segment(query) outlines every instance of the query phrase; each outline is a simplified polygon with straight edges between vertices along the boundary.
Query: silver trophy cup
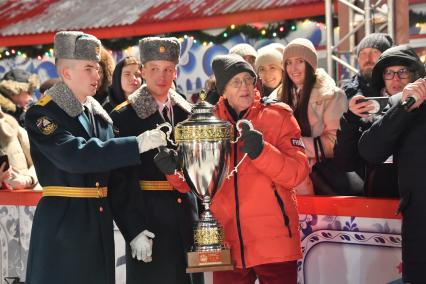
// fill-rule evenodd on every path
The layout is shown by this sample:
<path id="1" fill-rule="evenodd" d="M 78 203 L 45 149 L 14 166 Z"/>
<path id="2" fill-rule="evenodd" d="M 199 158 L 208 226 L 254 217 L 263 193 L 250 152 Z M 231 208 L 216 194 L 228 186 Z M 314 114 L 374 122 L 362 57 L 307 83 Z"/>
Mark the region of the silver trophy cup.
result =
<path id="1" fill-rule="evenodd" d="M 229 170 L 231 146 L 231 142 L 233 138 L 233 127 L 229 122 L 218 119 L 213 115 L 213 106 L 203 100 L 194 107 L 191 116 L 186 120 L 176 125 L 175 130 L 175 140 L 178 146 L 179 157 L 184 177 L 191 189 L 202 202 L 204 210 L 194 228 L 194 245 L 192 251 L 188 253 L 188 267 L 187 272 L 225 270 L 232 269 L 229 250 L 223 243 L 223 231 L 221 227 L 210 211 L 210 204 L 213 197 L 222 184 Z"/>

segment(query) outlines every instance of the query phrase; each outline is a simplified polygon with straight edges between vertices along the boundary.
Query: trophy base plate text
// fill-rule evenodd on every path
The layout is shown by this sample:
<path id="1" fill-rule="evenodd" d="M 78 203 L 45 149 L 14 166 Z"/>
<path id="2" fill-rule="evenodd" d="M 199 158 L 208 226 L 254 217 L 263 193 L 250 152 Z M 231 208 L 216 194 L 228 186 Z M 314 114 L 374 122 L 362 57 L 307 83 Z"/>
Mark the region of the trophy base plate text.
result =
<path id="1" fill-rule="evenodd" d="M 233 266 L 231 260 L 230 251 L 229 249 L 225 249 L 220 251 L 204 252 L 187 252 L 188 267 L 186 270 L 187 273 L 203 272 L 212 271 L 217 271 L 232 270 Z"/>

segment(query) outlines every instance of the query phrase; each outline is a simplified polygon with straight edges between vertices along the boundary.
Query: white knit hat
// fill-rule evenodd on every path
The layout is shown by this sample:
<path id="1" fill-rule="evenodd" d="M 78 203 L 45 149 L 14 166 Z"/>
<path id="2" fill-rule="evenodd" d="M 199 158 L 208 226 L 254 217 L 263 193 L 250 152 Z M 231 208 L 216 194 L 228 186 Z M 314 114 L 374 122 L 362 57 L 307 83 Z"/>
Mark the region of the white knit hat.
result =
<path id="1" fill-rule="evenodd" d="M 234 46 L 229 50 L 229 54 L 236 54 L 242 56 L 240 57 L 246 56 L 250 56 L 257 57 L 257 53 L 253 46 L 249 45 L 251 44 L 243 43 L 241 43 Z"/>
<path id="2" fill-rule="evenodd" d="M 278 42 L 273 42 L 275 43 L 271 43 L 263 47 L 258 50 L 258 54 L 260 50 L 261 49 L 265 47 L 268 47 L 273 48 L 277 50 L 282 54 L 285 48 L 285 45 L 282 44 Z"/>
<path id="3" fill-rule="evenodd" d="M 268 46 L 263 47 L 258 50 L 258 55 L 255 62 L 255 66 L 256 72 L 258 72 L 261 65 L 274 64 L 278 66 L 283 69 L 283 55 L 276 49 L 268 45 Z"/>

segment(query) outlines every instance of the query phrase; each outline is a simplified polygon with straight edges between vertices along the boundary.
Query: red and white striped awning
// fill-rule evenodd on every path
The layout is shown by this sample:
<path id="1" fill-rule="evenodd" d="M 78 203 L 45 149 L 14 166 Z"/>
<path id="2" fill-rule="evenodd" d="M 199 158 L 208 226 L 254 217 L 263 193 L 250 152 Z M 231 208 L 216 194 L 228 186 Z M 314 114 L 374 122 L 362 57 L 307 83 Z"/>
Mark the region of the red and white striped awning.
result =
<path id="1" fill-rule="evenodd" d="M 198 30 L 223 27 L 233 24 L 242 24 L 258 22 L 267 22 L 315 16 L 325 14 L 324 0 L 180 0 L 127 0 L 121 1 L 111 0 L 0 0 L 0 46 L 12 46 L 42 44 L 51 43 L 55 32 L 62 30 L 81 30 L 92 34 L 100 38 L 119 38 L 182 31 Z"/>

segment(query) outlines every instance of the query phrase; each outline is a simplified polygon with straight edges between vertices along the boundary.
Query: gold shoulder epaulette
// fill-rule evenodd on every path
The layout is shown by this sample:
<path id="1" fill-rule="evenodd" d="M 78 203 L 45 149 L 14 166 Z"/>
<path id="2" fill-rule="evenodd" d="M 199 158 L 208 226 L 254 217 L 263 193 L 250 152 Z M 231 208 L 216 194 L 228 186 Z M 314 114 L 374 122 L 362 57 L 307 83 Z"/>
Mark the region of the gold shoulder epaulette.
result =
<path id="1" fill-rule="evenodd" d="M 125 106 L 129 104 L 129 103 L 127 100 L 118 105 L 113 109 L 113 111 L 117 111 L 124 107 Z"/>
<path id="2" fill-rule="evenodd" d="M 36 104 L 36 105 L 43 106 L 44 106 L 52 100 L 52 97 L 48 95 L 45 95 L 41 97 Z"/>

